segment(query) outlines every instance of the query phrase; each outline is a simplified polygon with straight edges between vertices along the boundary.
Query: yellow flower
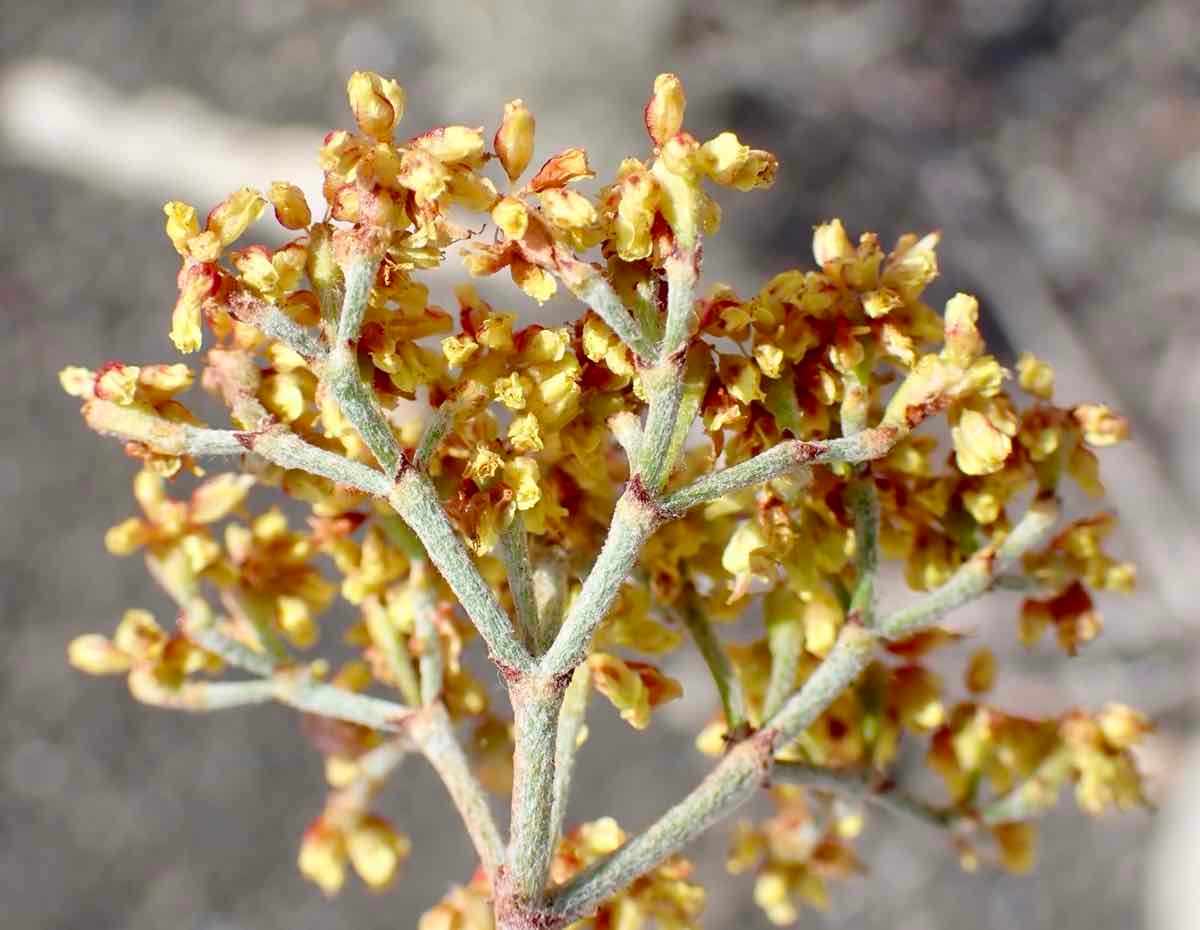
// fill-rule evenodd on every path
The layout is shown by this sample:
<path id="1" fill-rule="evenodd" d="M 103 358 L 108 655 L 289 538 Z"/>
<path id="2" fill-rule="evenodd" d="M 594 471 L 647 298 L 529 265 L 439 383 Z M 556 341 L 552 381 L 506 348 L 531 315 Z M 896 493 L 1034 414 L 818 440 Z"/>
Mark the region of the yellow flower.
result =
<path id="1" fill-rule="evenodd" d="M 777 159 L 769 152 L 752 149 L 740 142 L 733 132 L 723 132 L 704 144 L 700 149 L 701 162 L 708 177 L 721 186 L 731 187 L 741 191 L 748 191 L 773 185 L 778 165 Z"/>
<path id="2" fill-rule="evenodd" d="M 649 725 L 651 708 L 681 696 L 682 688 L 676 680 L 664 674 L 654 666 L 647 663 L 623 660 L 611 654 L 593 653 L 588 660 L 594 686 L 618 709 L 622 718 L 636 729 L 644 729 Z"/>
<path id="3" fill-rule="evenodd" d="M 267 190 L 267 198 L 273 206 L 277 221 L 287 229 L 305 229 L 312 221 L 311 212 L 301 189 L 295 185 L 284 181 L 273 181 Z"/>
<path id="4" fill-rule="evenodd" d="M 1019 383 L 1022 389 L 1039 398 L 1046 400 L 1051 399 L 1054 387 L 1054 372 L 1052 367 L 1029 352 L 1022 352 L 1018 359 L 1017 366 Z"/>
<path id="5" fill-rule="evenodd" d="M 363 133 L 382 142 L 390 141 L 394 129 L 404 114 L 406 98 L 403 88 L 396 82 L 369 71 L 355 71 L 347 82 L 347 95 L 358 126 Z"/>
<path id="6" fill-rule="evenodd" d="M 645 108 L 645 122 L 647 130 L 656 148 L 660 147 L 682 129 L 686 104 L 686 98 L 682 83 L 675 74 L 665 73 L 657 76 L 654 82 L 653 93 Z"/>
<path id="7" fill-rule="evenodd" d="M 520 98 L 506 103 L 501 124 L 493 140 L 493 147 L 510 181 L 514 181 L 523 173 L 529 162 L 533 152 L 535 123 L 533 115 L 526 107 Z"/>

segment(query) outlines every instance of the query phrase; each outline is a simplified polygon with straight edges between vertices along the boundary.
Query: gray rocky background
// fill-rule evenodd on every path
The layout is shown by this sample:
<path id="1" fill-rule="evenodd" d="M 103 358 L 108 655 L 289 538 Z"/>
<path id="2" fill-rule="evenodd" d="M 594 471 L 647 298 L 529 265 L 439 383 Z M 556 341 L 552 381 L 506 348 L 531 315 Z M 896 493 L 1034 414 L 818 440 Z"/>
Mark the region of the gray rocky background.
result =
<path id="1" fill-rule="evenodd" d="M 657 71 L 677 70 L 690 92 L 689 126 L 699 136 L 727 127 L 781 156 L 781 179 L 772 194 L 726 197 L 727 225 L 706 253 L 706 274 L 750 291 L 775 269 L 807 261 L 812 224 L 837 214 L 854 230 L 944 229 L 943 287 L 979 292 L 1003 353 L 1028 345 L 1057 364 L 1062 399 L 1108 399 L 1131 415 L 1137 443 L 1105 456 L 1111 495 L 1125 524 L 1120 550 L 1143 564 L 1144 592 L 1107 605 L 1107 636 L 1069 663 L 1048 646 L 1014 656 L 1002 697 L 1018 708 L 1124 699 L 1155 713 L 1161 727 L 1146 755 L 1162 810 L 1092 823 L 1068 812 L 1047 821 L 1042 866 L 1033 877 L 961 876 L 941 838 L 913 825 L 876 817 L 866 852 L 873 874 L 837 889 L 830 915 L 805 914 L 803 926 L 893 929 L 1191 930 L 1199 925 L 1200 750 L 1188 747 L 1196 719 L 1200 462 L 1200 6 L 1193 0 L 845 0 L 831 3 L 699 0 L 395 4 L 332 0 L 220 0 L 159 3 L 1 0 L 0 14 L 0 554 L 3 615 L 0 680 L 0 924 L 15 928 L 275 930 L 407 927 L 453 881 L 467 878 L 471 856 L 438 786 L 418 762 L 405 766 L 382 804 L 416 839 L 406 879 L 383 897 L 354 888 L 328 903 L 294 869 L 299 834 L 322 803 L 321 766 L 284 709 L 185 718 L 134 706 L 116 682 L 81 678 L 64 667 L 64 645 L 79 632 L 110 628 L 126 605 L 163 606 L 138 564 L 103 554 L 102 530 L 130 512 L 130 462 L 84 429 L 54 376 L 65 363 L 167 360 L 175 259 L 161 233 L 161 202 L 178 196 L 206 207 L 237 186 L 286 176 L 319 187 L 313 155 L 325 129 L 349 123 L 342 90 L 349 70 L 367 67 L 396 75 L 410 92 L 410 128 L 449 122 L 494 125 L 503 101 L 522 95 L 539 118 L 539 153 L 583 141 L 603 175 L 624 152 L 644 149 L 639 113 Z M 655 733 L 637 739 L 599 705 L 582 762 L 578 816 L 614 812 L 631 829 L 645 823 L 705 771 L 687 736 L 710 711 L 699 697 L 664 714 Z M 721 836 L 694 850 L 713 886 L 707 927 L 763 926 L 745 883 L 720 877 Z M 1015 602 L 999 600 L 969 617 L 966 625 L 1012 653 Z M 677 669 L 704 696 L 704 679 L 687 663 Z"/>

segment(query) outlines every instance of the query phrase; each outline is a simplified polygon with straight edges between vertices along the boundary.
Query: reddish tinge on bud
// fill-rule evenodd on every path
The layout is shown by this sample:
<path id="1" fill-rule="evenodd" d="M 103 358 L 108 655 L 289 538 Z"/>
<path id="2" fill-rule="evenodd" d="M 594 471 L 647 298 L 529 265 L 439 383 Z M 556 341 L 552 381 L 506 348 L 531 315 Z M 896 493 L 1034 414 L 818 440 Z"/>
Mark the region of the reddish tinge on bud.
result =
<path id="1" fill-rule="evenodd" d="M 686 100 L 682 83 L 676 74 L 664 73 L 655 78 L 653 93 L 644 110 L 645 124 L 657 151 L 670 138 L 682 129 Z"/>
<path id="2" fill-rule="evenodd" d="M 520 98 L 506 103 L 501 124 L 494 137 L 493 144 L 496 153 L 510 181 L 515 181 L 524 171 L 528 165 L 532 155 L 534 143 L 535 121 L 533 116 Z"/>
<path id="3" fill-rule="evenodd" d="M 586 152 L 579 148 L 568 148 L 549 159 L 539 170 L 529 185 L 530 190 L 537 192 L 553 188 L 560 188 L 577 179 L 594 177 L 595 173 L 588 164 Z"/>
<path id="4" fill-rule="evenodd" d="M 396 81 L 384 78 L 373 72 L 356 70 L 347 82 L 347 96 L 357 123 L 363 133 L 379 141 L 390 141 L 393 129 L 403 116 L 407 97 L 403 89 Z"/>

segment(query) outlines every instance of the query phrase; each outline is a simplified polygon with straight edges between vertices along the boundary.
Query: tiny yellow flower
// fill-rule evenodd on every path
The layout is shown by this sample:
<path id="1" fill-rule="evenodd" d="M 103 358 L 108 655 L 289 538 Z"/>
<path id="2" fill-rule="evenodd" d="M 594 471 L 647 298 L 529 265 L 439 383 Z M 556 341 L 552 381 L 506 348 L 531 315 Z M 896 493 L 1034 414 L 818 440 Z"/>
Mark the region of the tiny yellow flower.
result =
<path id="1" fill-rule="evenodd" d="M 501 124 L 493 140 L 493 147 L 510 181 L 515 181 L 525 170 L 531 158 L 534 145 L 535 120 L 532 114 L 520 98 L 506 103 Z"/>
<path id="2" fill-rule="evenodd" d="M 384 142 L 391 141 L 393 130 L 403 116 L 406 103 L 406 95 L 402 87 L 396 82 L 369 71 L 355 71 L 347 82 L 347 96 L 356 121 L 361 131 L 372 138 Z"/>

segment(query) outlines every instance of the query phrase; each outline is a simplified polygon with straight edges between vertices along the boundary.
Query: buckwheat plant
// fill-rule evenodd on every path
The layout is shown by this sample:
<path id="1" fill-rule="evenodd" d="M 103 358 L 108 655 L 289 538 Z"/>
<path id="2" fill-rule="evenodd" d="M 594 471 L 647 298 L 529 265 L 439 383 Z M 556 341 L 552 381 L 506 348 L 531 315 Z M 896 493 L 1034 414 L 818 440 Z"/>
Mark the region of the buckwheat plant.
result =
<path id="1" fill-rule="evenodd" d="M 984 648 L 963 659 L 961 636 L 942 625 L 948 612 L 997 588 L 1025 592 L 1017 634 L 1029 646 L 1050 628 L 1069 654 L 1100 631 L 1090 590 L 1128 591 L 1135 569 L 1103 551 L 1114 518 L 1102 512 L 1060 527 L 1058 495 L 1068 477 L 1091 499 L 1102 495 L 1094 449 L 1122 439 L 1127 423 L 1102 405 L 1055 406 L 1050 365 L 1023 353 L 1012 377 L 983 345 L 976 298 L 959 292 L 938 313 L 921 299 L 937 272 L 937 234 L 902 236 L 889 253 L 870 232 L 853 242 L 838 219 L 815 227 L 815 270 L 785 270 L 747 299 L 722 284 L 699 292 L 702 241 L 720 225 L 712 187 L 749 191 L 771 186 L 778 162 L 726 131 L 701 144 L 683 128 L 685 97 L 678 77 L 659 75 L 644 114 L 651 149 L 592 194 L 580 183 L 595 176 L 583 148 L 560 150 L 533 172 L 534 118 L 520 99 L 507 104 L 490 145 L 483 129 L 451 124 L 396 143 L 406 95 L 397 82 L 360 71 L 347 84 L 357 132 L 332 131 L 319 151 L 327 207 L 317 220 L 300 189 L 286 182 L 235 191 L 201 222 L 190 204 L 166 204 L 166 234 L 181 259 L 170 337 L 182 353 L 204 350 L 198 381 L 228 412 L 229 428 L 206 425 L 179 400 L 198 377 L 186 364 L 110 364 L 60 375 L 91 429 L 118 438 L 141 465 L 133 490 L 141 511 L 107 532 L 112 554 L 140 554 L 178 613 L 171 631 L 143 609 L 128 610 L 111 638 L 86 634 L 69 645 L 70 663 L 89 674 L 125 674 L 133 697 L 153 706 L 200 712 L 278 701 L 298 709 L 323 760 L 332 793 L 300 842 L 299 870 L 332 895 L 351 869 L 372 888 L 395 879 L 411 844 L 371 806 L 390 775 L 407 756 L 422 755 L 442 779 L 478 854 L 479 870 L 420 919 L 421 930 L 697 927 L 706 898 L 681 854 L 692 840 L 764 793 L 775 813 L 737 826 L 727 867 L 754 876 L 754 898 L 775 924 L 795 921 L 801 903 L 825 906 L 828 882 L 862 870 L 851 844 L 872 804 L 943 829 L 967 869 L 993 858 L 1017 872 L 1033 865 L 1036 816 L 1068 786 L 1088 814 L 1144 802 L 1132 751 L 1150 725 L 1122 705 L 1031 720 L 987 703 L 997 660 Z M 571 826 L 567 803 L 592 696 L 599 693 L 637 730 L 683 690 L 657 663 L 682 647 L 699 650 L 714 686 L 687 699 L 714 705 L 696 746 L 716 759 L 708 776 L 658 819 L 633 835 L 608 818 Z M 473 278 L 502 272 L 539 305 L 565 287 L 584 310 L 571 325 L 515 327 L 517 315 L 493 308 L 466 282 L 456 288 L 457 314 L 431 303 L 423 277 L 455 250 Z M 896 761 L 921 758 L 944 783 L 944 798 L 920 800 Z M 484 650 L 505 684 L 512 713 L 497 708 L 465 656 Z M 232 248 L 270 206 L 290 242 Z M 358 656 L 336 666 L 312 654 L 320 634 L 342 637 Z M 875 593 L 900 575 L 915 593 L 884 609 Z M 512 794 L 505 839 L 488 792 Z M 320 619 L 340 597 L 357 611 L 351 624 Z M 933 656 L 963 666 L 961 684 L 930 671 Z"/>

